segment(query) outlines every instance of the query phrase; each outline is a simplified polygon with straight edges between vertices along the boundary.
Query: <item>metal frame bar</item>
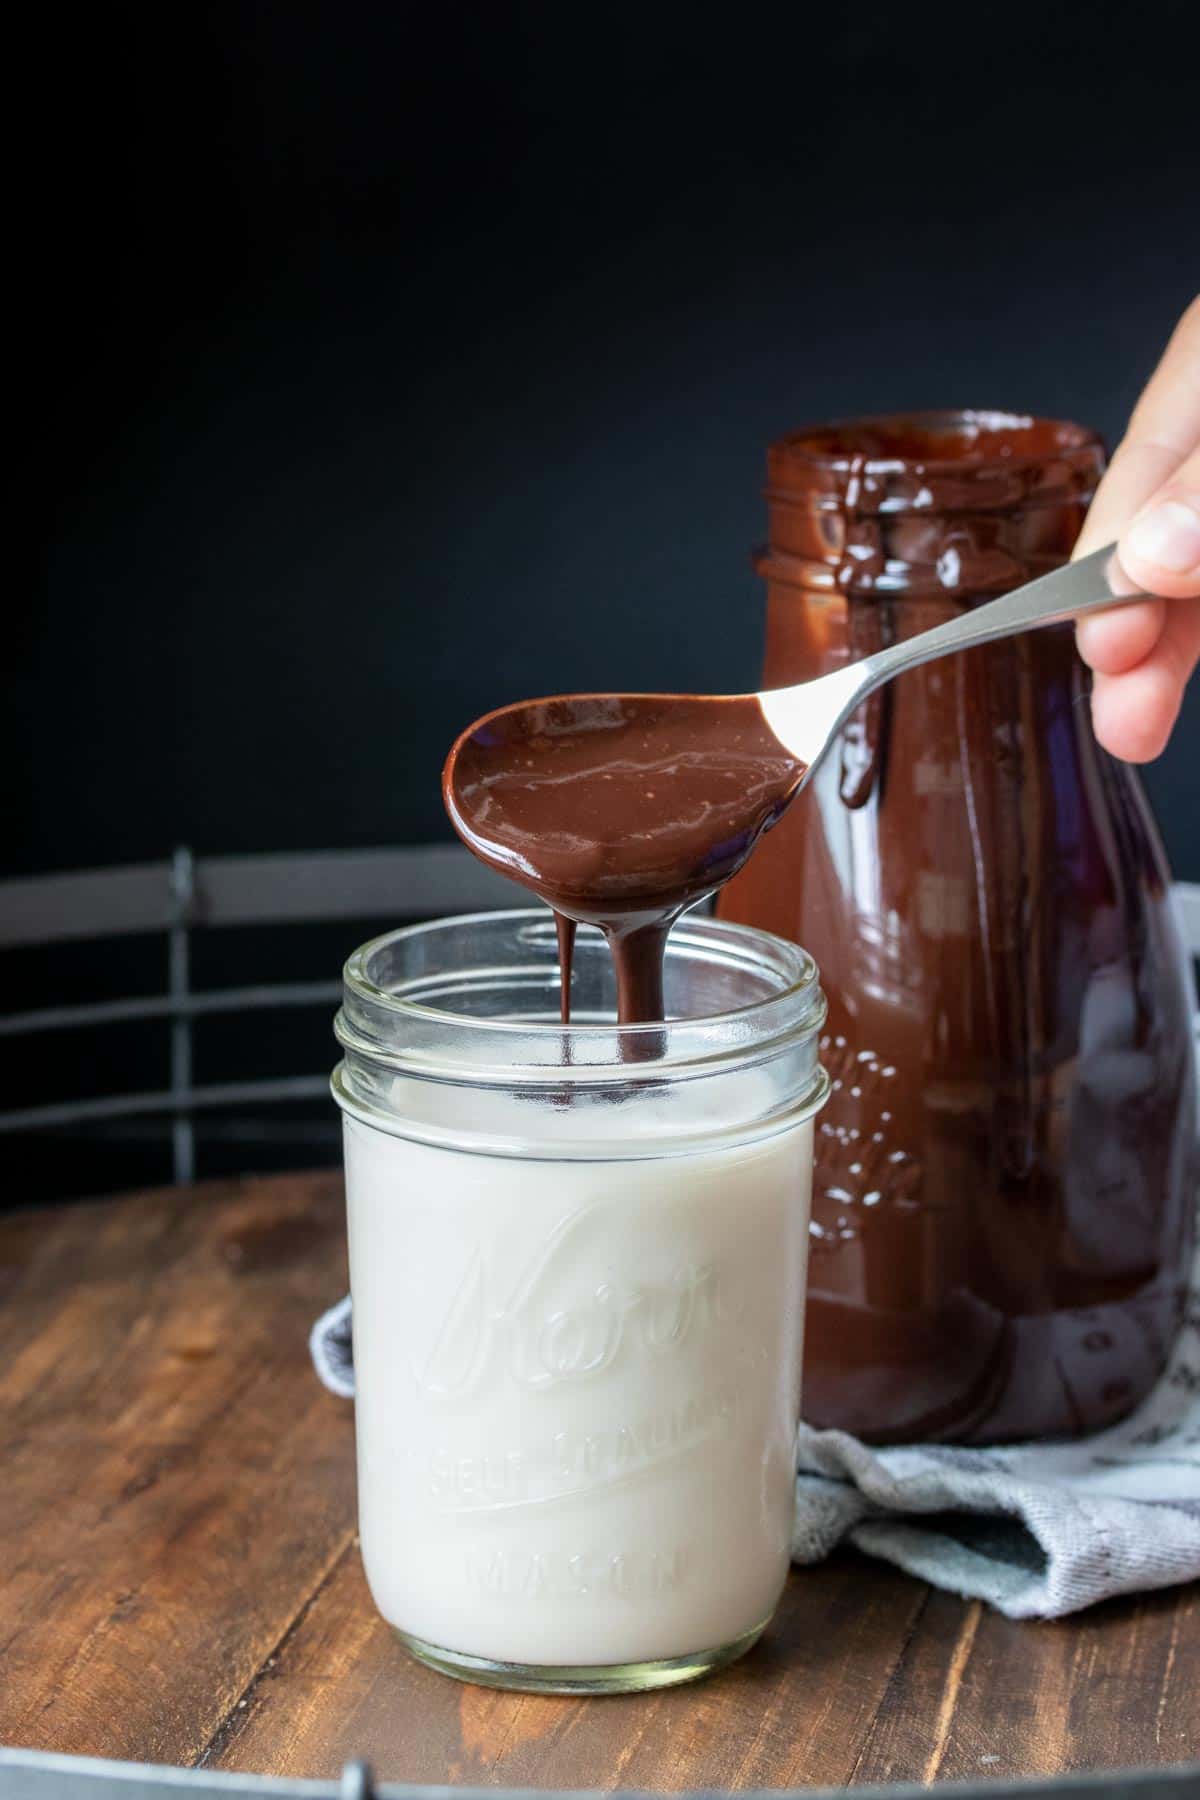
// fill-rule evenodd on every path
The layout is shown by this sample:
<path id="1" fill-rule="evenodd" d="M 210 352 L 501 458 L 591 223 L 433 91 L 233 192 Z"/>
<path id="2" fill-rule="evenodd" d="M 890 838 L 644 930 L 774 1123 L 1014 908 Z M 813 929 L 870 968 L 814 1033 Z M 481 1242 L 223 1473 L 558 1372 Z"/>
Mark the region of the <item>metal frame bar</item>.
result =
<path id="1" fill-rule="evenodd" d="M 170 1087 L 175 1103 L 172 1125 L 173 1180 L 178 1185 L 191 1183 L 195 1175 L 195 1142 L 192 1112 L 192 1020 L 185 1012 L 173 1011 L 170 1020 Z M 168 998 L 175 1003 L 186 1001 L 189 991 L 190 955 L 189 929 L 195 893 L 195 864 L 190 848 L 176 848 L 171 865 L 171 895 L 173 914 L 168 935 Z"/>
<path id="2" fill-rule="evenodd" d="M 0 1017 L 0 1037 L 32 1035 L 40 1031 L 78 1028 L 153 1019 L 169 1019 L 323 1003 L 341 998 L 341 982 L 325 981 L 204 990 L 172 996 L 51 1008 Z"/>
<path id="3" fill-rule="evenodd" d="M 461 845 L 426 845 L 400 848 L 194 859 L 191 874 L 190 923 L 208 928 L 394 916 L 400 896 L 403 916 L 412 918 L 454 911 L 499 909 L 513 905 L 512 884 L 483 864 Z M 0 885 L 0 949 L 62 941 L 134 935 L 169 930 L 177 915 L 173 861 L 11 880 Z"/>
<path id="4" fill-rule="evenodd" d="M 369 1767 L 360 1760 L 346 1763 L 339 1782 L 299 1779 L 127 1763 L 0 1748 L 0 1800 L 180 1800 L 324 1800 L 586 1800 L 636 1800 L 630 1792 L 603 1795 L 587 1790 L 533 1790 L 374 1783 Z M 1061 1777 L 937 1784 L 937 1800 L 1183 1800 L 1200 1792 L 1200 1762 L 1170 1768 L 1073 1774 Z M 748 1791 L 742 1800 L 844 1800 L 846 1789 L 808 1788 Z M 929 1800 L 929 1787 L 908 1783 L 858 1788 L 862 1800 Z M 702 1800 L 699 1792 L 681 1800 Z"/>
<path id="5" fill-rule="evenodd" d="M 1200 883 L 1185 883 L 1175 883 L 1172 891 L 1175 897 L 1179 918 L 1185 942 L 1194 956 L 1200 957 Z"/>
<path id="6" fill-rule="evenodd" d="M 174 1181 L 182 1186 L 195 1178 L 195 1112 L 254 1104 L 271 1105 L 323 1097 L 327 1091 L 326 1075 L 269 1078 L 197 1087 L 193 1083 L 192 1020 L 206 1015 L 337 1002 L 341 984 L 331 981 L 254 986 L 193 992 L 190 983 L 190 934 L 193 928 L 325 921 L 390 913 L 411 917 L 443 911 L 507 906 L 512 900 L 511 885 L 457 846 L 425 846 L 408 849 L 313 853 L 308 855 L 197 859 L 182 846 L 168 863 L 9 882 L 0 887 L 0 947 L 164 930 L 168 941 L 167 994 L 122 1001 L 47 1008 L 0 1018 L 0 1037 L 162 1018 L 169 1023 L 169 1088 L 0 1112 L 0 1135 L 97 1124 L 134 1117 L 170 1116 Z M 1191 954 L 1200 956 L 1200 884 L 1179 884 L 1173 892 L 1182 929 Z"/>
<path id="7" fill-rule="evenodd" d="M 0 884 L 0 948 L 163 932 L 167 940 L 167 994 L 124 1001 L 44 1008 L 0 1019 L 3 1037 L 160 1018 L 169 1025 L 168 1089 L 38 1106 L 0 1113 L 0 1134 L 94 1125 L 134 1117 L 170 1115 L 174 1182 L 182 1186 L 195 1179 L 195 1115 L 199 1110 L 314 1099 L 328 1093 L 325 1074 L 194 1086 L 192 1022 L 198 1017 L 247 1010 L 336 1003 L 341 991 L 337 981 L 286 983 L 194 992 L 191 986 L 192 929 L 322 922 L 372 916 L 420 917 L 453 910 L 502 908 L 512 903 L 512 886 L 458 845 L 435 845 L 396 849 L 196 859 L 187 847 L 177 849 L 170 862 L 18 880 Z"/>
<path id="8" fill-rule="evenodd" d="M 203 1110 L 255 1101 L 272 1104 L 326 1096 L 329 1089 L 329 1075 L 274 1078 L 141 1093 L 48 1105 L 0 1114 L 0 1134 L 36 1130 L 136 1116 L 179 1113 L 180 1107 Z"/>

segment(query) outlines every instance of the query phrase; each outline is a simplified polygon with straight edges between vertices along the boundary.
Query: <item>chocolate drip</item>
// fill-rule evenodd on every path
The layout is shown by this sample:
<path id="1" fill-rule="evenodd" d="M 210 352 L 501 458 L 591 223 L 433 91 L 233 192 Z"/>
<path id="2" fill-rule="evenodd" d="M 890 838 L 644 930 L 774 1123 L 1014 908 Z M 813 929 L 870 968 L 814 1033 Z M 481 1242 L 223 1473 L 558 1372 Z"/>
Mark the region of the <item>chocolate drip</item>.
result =
<path id="1" fill-rule="evenodd" d="M 575 920 L 557 912 L 555 916 L 560 972 L 560 1020 L 563 1025 L 570 1024 L 571 1008 L 571 985 L 574 948 L 577 926 Z"/>

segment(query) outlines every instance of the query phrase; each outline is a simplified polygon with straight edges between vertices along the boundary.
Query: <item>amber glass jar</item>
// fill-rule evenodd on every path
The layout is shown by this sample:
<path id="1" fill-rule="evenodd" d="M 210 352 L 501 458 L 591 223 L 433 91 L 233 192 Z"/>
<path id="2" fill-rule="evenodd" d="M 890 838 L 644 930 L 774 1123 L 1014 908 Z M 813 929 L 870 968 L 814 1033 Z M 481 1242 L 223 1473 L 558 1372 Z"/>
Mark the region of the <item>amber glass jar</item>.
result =
<path id="1" fill-rule="evenodd" d="M 1095 1429 L 1127 1412 L 1157 1376 L 1180 1314 L 1198 1176 L 1188 970 L 1171 914 L 1165 858 L 1135 773 L 1099 750 L 1091 731 L 1084 672 L 1067 626 L 977 649 L 905 674 L 865 705 L 802 796 L 723 896 L 719 912 L 801 942 L 819 964 L 831 1011 L 823 1056 L 835 1088 L 819 1127 L 805 1368 L 805 1417 L 877 1440 L 998 1441 Z M 765 687 L 800 681 L 930 627 L 1066 560 L 1104 463 L 1100 440 L 1079 426 L 992 413 L 941 413 L 818 428 L 785 438 L 769 451 L 769 543 L 757 561 L 768 587 Z"/>

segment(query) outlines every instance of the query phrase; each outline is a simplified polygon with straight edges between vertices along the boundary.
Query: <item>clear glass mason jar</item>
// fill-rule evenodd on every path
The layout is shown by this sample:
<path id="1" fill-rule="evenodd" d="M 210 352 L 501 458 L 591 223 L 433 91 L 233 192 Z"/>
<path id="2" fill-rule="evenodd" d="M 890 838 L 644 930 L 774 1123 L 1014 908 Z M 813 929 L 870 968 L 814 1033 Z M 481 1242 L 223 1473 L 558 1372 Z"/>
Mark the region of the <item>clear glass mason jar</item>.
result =
<path id="1" fill-rule="evenodd" d="M 334 1094 L 343 1111 L 354 1332 L 360 1524 L 364 1564 L 376 1604 L 416 1656 L 450 1674 L 494 1685 L 567 1692 L 632 1690 L 688 1680 L 741 1655 L 769 1622 L 787 1575 L 792 1521 L 813 1121 L 828 1088 L 817 1054 L 825 1007 L 814 962 L 799 948 L 744 927 L 686 918 L 673 931 L 666 954 L 667 1024 L 617 1028 L 611 957 L 598 933 L 579 932 L 570 1027 L 560 1025 L 557 938 L 548 912 L 518 911 L 453 919 L 394 932 L 359 949 L 347 963 Z"/>

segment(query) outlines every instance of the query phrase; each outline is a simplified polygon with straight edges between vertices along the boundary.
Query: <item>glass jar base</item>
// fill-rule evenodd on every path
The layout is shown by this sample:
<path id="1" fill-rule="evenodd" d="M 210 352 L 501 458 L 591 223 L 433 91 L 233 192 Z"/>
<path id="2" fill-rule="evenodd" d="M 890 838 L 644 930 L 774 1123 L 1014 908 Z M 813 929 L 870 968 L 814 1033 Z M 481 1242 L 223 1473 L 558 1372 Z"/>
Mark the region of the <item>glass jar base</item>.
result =
<path id="1" fill-rule="evenodd" d="M 766 1621 L 724 1646 L 672 1658 L 616 1664 L 588 1665 L 525 1664 L 496 1661 L 440 1647 L 397 1629 L 397 1636 L 416 1659 L 441 1673 L 468 1683 L 516 1691 L 570 1695 L 593 1695 L 644 1692 L 697 1680 L 739 1659 L 753 1647 L 770 1621 Z"/>

